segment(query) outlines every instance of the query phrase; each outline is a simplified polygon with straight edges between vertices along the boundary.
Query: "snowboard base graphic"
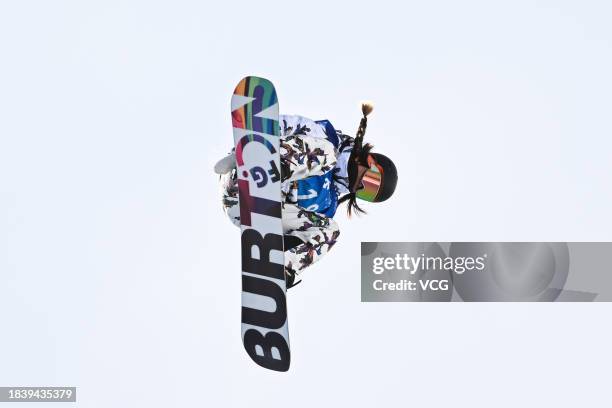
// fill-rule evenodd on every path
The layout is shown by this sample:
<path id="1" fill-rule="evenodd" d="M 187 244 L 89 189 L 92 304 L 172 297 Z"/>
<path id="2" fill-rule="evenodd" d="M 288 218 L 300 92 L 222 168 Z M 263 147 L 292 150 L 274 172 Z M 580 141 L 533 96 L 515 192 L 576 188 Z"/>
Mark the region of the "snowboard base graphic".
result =
<path id="1" fill-rule="evenodd" d="M 241 228 L 242 300 L 242 318 L 241 333 L 244 347 L 253 361 L 266 368 L 278 371 L 288 371 L 290 363 L 290 355 L 286 299 L 286 285 L 284 273 L 284 250 L 281 211 L 280 140 L 279 109 L 275 88 L 271 82 L 262 78 L 249 76 L 242 79 L 235 88 L 231 103 L 233 131 L 238 181 Z"/>

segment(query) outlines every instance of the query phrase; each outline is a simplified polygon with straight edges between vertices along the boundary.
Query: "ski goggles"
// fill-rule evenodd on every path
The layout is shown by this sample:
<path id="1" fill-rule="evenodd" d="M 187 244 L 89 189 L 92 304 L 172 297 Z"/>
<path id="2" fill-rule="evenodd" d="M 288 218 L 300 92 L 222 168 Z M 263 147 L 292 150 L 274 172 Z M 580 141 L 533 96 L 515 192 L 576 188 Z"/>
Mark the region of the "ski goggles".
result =
<path id="1" fill-rule="evenodd" d="M 382 183 L 383 171 L 382 167 L 378 165 L 372 156 L 368 154 L 368 165 L 369 167 L 364 174 L 355 193 L 356 197 L 365 201 L 374 202 L 380 190 Z"/>

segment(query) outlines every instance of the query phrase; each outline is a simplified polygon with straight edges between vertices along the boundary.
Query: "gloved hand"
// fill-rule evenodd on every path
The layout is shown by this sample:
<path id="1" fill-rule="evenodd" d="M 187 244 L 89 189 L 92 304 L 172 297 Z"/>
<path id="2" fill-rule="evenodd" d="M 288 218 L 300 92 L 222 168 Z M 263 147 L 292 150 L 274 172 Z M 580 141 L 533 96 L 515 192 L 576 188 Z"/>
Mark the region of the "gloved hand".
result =
<path id="1" fill-rule="evenodd" d="M 234 169 L 236 165 L 235 156 L 234 151 L 227 156 L 218 161 L 215 165 L 214 168 L 215 173 L 221 175 L 226 174 L 230 172 Z"/>

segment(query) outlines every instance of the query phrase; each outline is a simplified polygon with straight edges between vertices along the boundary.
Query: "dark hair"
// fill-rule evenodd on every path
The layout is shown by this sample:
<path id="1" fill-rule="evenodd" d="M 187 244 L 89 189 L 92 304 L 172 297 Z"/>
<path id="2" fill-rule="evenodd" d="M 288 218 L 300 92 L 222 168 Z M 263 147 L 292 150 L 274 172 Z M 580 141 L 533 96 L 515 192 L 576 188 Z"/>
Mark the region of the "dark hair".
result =
<path id="1" fill-rule="evenodd" d="M 371 102 L 364 101 L 361 106 L 363 116 L 360 121 L 356 136 L 353 140 L 353 147 L 347 164 L 348 182 L 348 188 L 350 192 L 341 197 L 338 203 L 340 204 L 347 201 L 347 213 L 350 218 L 353 211 L 358 214 L 364 214 L 367 212 L 358 206 L 357 201 L 356 192 L 351 190 L 355 184 L 358 172 L 358 164 L 362 164 L 367 166 L 368 160 L 368 155 L 373 147 L 370 143 L 362 144 L 367 127 L 367 116 L 373 111 L 373 106 Z M 350 139 L 348 139 L 341 145 L 340 152 L 344 147 L 350 143 Z"/>
<path id="2" fill-rule="evenodd" d="M 348 185 L 349 191 L 355 183 L 358 172 L 358 164 L 368 165 L 368 156 L 374 145 L 367 143 L 362 147 L 354 146 L 348 161 L 347 169 L 348 177 Z M 350 191 L 350 192 L 341 197 L 338 203 L 340 204 L 348 200 L 347 207 L 347 213 L 350 218 L 353 213 L 360 214 L 364 214 L 367 212 L 360 207 L 359 207 L 355 191 Z"/>

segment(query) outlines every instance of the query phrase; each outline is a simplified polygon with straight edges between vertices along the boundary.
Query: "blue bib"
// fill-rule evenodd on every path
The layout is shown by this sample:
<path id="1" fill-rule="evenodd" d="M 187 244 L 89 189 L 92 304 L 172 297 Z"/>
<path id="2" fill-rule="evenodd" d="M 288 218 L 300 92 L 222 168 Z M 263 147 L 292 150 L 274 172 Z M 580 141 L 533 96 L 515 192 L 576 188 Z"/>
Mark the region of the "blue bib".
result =
<path id="1" fill-rule="evenodd" d="M 330 171 L 324 175 L 311 177 L 306 179 L 298 180 L 297 184 L 298 200 L 298 205 L 304 209 L 325 215 L 327 217 L 334 217 L 338 204 L 338 197 L 333 185 L 333 178 L 332 180 L 333 171 Z"/>
<path id="2" fill-rule="evenodd" d="M 306 178 L 297 181 L 298 201 L 298 205 L 306 210 L 318 213 L 330 218 L 334 216 L 338 206 L 338 194 L 334 186 L 333 175 L 333 169 L 323 175 Z M 335 130 L 329 121 L 324 120 L 315 122 L 323 126 L 328 140 L 337 148 L 339 141 Z"/>

